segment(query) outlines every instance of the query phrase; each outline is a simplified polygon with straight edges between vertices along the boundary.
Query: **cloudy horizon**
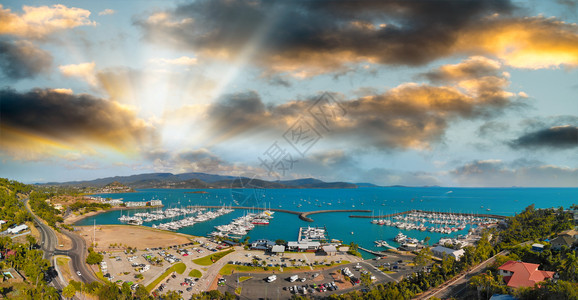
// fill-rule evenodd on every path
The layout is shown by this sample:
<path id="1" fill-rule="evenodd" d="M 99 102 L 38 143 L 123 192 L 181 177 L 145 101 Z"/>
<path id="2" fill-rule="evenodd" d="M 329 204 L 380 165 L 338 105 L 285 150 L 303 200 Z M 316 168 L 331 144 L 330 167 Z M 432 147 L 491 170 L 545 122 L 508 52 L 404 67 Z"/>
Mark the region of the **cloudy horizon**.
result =
<path id="1" fill-rule="evenodd" d="M 0 6 L 0 152 L 0 176 L 29 183 L 73 181 L 156 172 L 194 172 L 284 180 L 312 177 L 327 181 L 368 182 L 378 185 L 492 187 L 578 187 L 578 24 L 578 4 L 574 1 L 533 2 L 491 1 L 263 1 L 195 0 L 178 2 L 154 1 L 110 1 L 88 2 L 4 1 Z"/>

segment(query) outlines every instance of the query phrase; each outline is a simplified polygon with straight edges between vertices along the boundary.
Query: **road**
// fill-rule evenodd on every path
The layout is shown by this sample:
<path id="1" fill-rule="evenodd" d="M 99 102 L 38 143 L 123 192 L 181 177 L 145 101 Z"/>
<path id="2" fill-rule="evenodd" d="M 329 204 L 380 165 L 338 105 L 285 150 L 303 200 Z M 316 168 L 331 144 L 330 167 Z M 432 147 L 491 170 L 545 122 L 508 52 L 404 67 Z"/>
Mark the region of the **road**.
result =
<path id="1" fill-rule="evenodd" d="M 72 241 L 72 245 L 71 249 L 67 250 L 55 250 L 54 255 L 65 255 L 71 257 L 72 268 L 72 272 L 76 274 L 79 270 L 82 276 L 78 277 L 82 282 L 87 283 L 95 282 L 99 280 L 89 268 L 85 262 L 87 251 L 86 243 L 83 238 L 78 235 L 68 231 L 62 229 L 62 233 L 68 237 Z"/>
<path id="2" fill-rule="evenodd" d="M 53 263 L 54 259 L 53 258 L 54 255 L 63 255 L 71 257 L 72 267 L 72 272 L 76 274 L 77 270 L 81 272 L 82 276 L 79 277 L 79 280 L 85 283 L 93 282 L 98 280 L 91 270 L 90 271 L 84 262 L 85 260 L 86 247 L 85 242 L 81 237 L 73 233 L 63 230 L 62 233 L 69 237 L 72 242 L 72 248 L 69 250 L 57 250 L 56 248 L 58 241 L 54 230 L 47 225 L 37 216 L 33 213 L 28 204 L 28 199 L 24 199 L 25 208 L 30 212 L 34 219 L 34 222 L 40 233 L 41 241 L 41 248 L 44 253 L 44 258 Z M 51 284 L 53 284 L 55 288 L 62 290 L 63 286 L 59 280 L 52 280 Z"/>

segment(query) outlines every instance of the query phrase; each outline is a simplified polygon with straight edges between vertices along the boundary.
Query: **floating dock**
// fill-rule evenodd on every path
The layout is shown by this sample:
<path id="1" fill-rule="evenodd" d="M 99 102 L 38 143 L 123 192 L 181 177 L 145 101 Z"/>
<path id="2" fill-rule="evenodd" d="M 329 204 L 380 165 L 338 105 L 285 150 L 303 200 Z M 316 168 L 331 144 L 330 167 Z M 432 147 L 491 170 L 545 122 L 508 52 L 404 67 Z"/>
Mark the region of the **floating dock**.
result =
<path id="1" fill-rule="evenodd" d="M 367 218 L 380 219 L 393 217 L 395 216 L 408 214 L 414 212 L 425 213 L 438 214 L 459 215 L 468 216 L 481 217 L 485 217 L 499 219 L 504 219 L 508 218 L 508 216 L 489 214 L 470 213 L 450 212 L 429 211 L 423 210 L 409 210 L 407 211 L 384 215 L 377 216 L 357 215 L 350 215 L 349 218 Z"/>

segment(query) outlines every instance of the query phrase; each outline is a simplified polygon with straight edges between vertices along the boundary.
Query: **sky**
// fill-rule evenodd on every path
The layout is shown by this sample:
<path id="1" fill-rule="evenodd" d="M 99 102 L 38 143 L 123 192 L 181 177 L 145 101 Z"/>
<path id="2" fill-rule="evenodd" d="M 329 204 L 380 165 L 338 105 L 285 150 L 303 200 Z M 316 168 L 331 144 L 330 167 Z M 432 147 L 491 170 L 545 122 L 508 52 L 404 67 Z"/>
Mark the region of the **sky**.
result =
<path id="1" fill-rule="evenodd" d="M 314 177 L 326 181 L 366 182 L 381 185 L 481 187 L 577 187 L 578 179 L 578 2 L 574 0 L 538 1 L 465 0 L 355 1 L 350 0 L 246 1 L 224 0 L 164 1 L 19 1 L 0 3 L 0 176 L 29 183 L 57 182 L 156 172 L 199 172 L 280 180 Z"/>

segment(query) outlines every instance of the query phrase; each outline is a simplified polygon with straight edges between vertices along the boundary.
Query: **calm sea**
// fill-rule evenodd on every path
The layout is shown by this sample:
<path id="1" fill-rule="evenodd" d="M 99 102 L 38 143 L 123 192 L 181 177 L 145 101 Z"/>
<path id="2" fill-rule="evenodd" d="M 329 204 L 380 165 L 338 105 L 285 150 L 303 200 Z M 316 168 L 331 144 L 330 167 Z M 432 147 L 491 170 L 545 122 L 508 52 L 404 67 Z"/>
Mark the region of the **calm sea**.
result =
<path id="1" fill-rule="evenodd" d="M 306 222 L 299 219 L 296 215 L 276 212 L 268 226 L 257 226 L 248 234 L 251 240 L 260 239 L 283 239 L 288 241 L 297 240 L 299 227 L 308 226 L 326 226 L 330 238 L 342 240 L 347 243 L 353 241 L 367 248 L 375 249 L 374 240 L 384 239 L 394 246 L 392 238 L 400 232 L 420 240 L 428 236 L 436 243 L 440 237 L 451 237 L 467 232 L 468 228 L 463 231 L 449 235 L 411 230 L 402 230 L 392 227 L 370 224 L 371 219 L 349 218 L 352 214 L 376 215 L 393 213 L 414 209 L 418 209 L 445 212 L 487 213 L 510 216 L 515 214 L 534 203 L 536 208 L 567 207 L 578 202 L 578 188 L 447 188 L 435 187 L 421 188 L 397 187 L 341 189 L 209 189 L 205 190 L 165 189 L 152 189 L 140 190 L 135 193 L 113 194 L 99 194 L 103 197 L 122 198 L 126 201 L 148 201 L 152 199 L 160 199 L 166 207 L 178 207 L 192 205 L 223 205 L 280 208 L 297 211 L 309 211 L 333 209 L 358 209 L 371 210 L 373 213 L 327 213 L 310 215 L 314 222 Z M 198 223 L 191 227 L 183 228 L 178 232 L 200 236 L 205 236 L 212 231 L 216 225 L 227 224 L 233 219 L 245 214 L 246 210 L 235 210 L 234 212 L 203 223 Z M 76 225 L 110 224 L 121 224 L 117 219 L 123 214 L 132 214 L 140 210 L 125 210 L 108 212 L 81 220 Z M 189 193 L 193 191 L 206 191 L 206 194 Z M 145 223 L 146 227 L 154 223 Z"/>

